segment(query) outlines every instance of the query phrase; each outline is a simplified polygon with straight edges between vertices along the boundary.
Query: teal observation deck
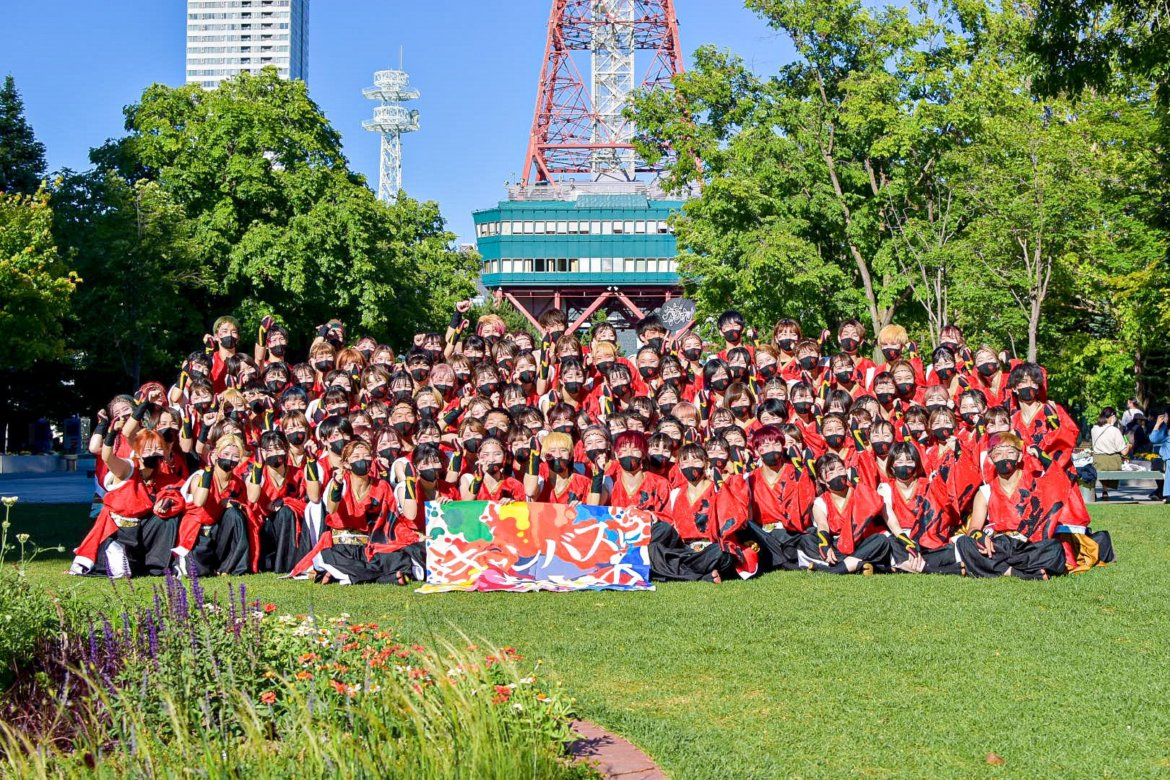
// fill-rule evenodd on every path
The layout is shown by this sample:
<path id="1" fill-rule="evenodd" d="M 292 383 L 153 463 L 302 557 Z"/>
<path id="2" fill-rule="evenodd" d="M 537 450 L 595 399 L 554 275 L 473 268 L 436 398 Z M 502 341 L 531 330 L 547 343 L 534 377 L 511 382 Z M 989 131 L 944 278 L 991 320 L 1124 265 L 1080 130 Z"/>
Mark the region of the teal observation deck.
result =
<path id="1" fill-rule="evenodd" d="M 477 245 L 482 258 L 482 283 L 486 288 L 643 286 L 674 287 L 678 285 L 676 240 L 667 223 L 670 216 L 682 208 L 683 200 L 656 200 L 641 194 L 579 194 L 574 200 L 530 199 L 501 201 L 496 207 L 473 212 Z"/>

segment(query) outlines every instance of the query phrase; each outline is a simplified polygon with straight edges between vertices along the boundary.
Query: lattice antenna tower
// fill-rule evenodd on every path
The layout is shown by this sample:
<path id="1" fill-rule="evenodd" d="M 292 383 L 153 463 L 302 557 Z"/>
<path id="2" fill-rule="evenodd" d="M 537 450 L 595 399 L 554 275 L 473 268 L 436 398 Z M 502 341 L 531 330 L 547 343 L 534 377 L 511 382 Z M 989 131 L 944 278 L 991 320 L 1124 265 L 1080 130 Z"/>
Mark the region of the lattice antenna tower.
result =
<path id="1" fill-rule="evenodd" d="M 379 101 L 372 119 L 363 121 L 363 128 L 381 135 L 378 199 L 390 203 L 395 201 L 402 186 L 402 134 L 419 130 L 419 111 L 405 107 L 402 103 L 420 98 L 419 91 L 409 86 L 409 76 L 402 68 L 400 55 L 400 68 L 396 70 L 384 70 L 374 73 L 374 86 L 365 88 L 362 94 L 369 99 Z"/>
<path id="2" fill-rule="evenodd" d="M 583 174 L 596 181 L 634 181 L 639 173 L 660 173 L 664 164 L 652 166 L 637 158 L 632 142 L 634 129 L 622 114 L 634 88 L 670 89 L 672 77 L 683 70 L 674 0 L 552 0 L 545 56 L 521 185 L 550 183 Z M 588 52 L 589 83 L 580 72 L 585 62 L 574 59 L 574 52 Z M 650 57 L 643 76 L 636 80 L 637 53 Z"/>

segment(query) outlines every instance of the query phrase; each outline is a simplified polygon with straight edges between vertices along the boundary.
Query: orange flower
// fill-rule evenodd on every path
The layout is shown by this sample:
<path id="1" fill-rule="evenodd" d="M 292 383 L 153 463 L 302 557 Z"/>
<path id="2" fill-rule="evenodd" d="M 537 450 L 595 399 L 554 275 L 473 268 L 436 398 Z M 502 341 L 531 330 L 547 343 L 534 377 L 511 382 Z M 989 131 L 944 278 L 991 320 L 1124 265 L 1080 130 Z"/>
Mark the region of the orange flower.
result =
<path id="1" fill-rule="evenodd" d="M 266 603 L 263 609 L 266 614 L 271 614 L 277 610 L 277 605 L 273 603 Z"/>
<path id="2" fill-rule="evenodd" d="M 304 654 L 299 657 L 299 663 L 303 664 L 307 664 L 314 661 L 318 660 L 320 658 L 316 653 L 310 652 Z"/>
<path id="3" fill-rule="evenodd" d="M 311 680 L 314 676 L 309 672 L 304 670 L 300 670 L 295 674 L 295 678 L 302 681 Z"/>
<path id="4" fill-rule="evenodd" d="M 271 705 L 275 703 L 277 699 L 277 694 L 272 691 L 267 691 L 262 693 L 260 697 L 260 701 L 267 705 Z"/>
<path id="5" fill-rule="evenodd" d="M 510 698 L 512 691 L 507 685 L 496 685 L 495 688 L 496 694 L 491 701 L 496 704 L 506 703 Z"/>
<path id="6" fill-rule="evenodd" d="M 345 684 L 337 680 L 332 680 L 330 684 L 334 689 L 336 691 L 341 694 L 345 694 L 347 689 Z"/>

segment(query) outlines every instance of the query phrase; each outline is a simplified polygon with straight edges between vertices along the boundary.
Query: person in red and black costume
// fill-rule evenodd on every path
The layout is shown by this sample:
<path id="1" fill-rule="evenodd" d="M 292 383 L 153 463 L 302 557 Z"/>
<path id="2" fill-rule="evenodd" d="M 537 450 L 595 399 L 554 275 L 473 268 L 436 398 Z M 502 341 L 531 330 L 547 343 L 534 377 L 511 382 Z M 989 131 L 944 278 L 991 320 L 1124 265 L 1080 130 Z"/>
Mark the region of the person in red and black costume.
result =
<path id="1" fill-rule="evenodd" d="M 198 472 L 191 488 L 191 497 L 181 521 L 175 551 L 178 556 L 177 569 L 183 575 L 194 572 L 202 576 L 213 574 L 239 575 L 249 572 L 250 556 L 246 516 L 244 506 L 245 486 L 236 472 L 247 451 L 244 441 L 235 434 L 224 434 L 216 440 L 211 456 L 212 465 Z"/>
<path id="2" fill-rule="evenodd" d="M 478 448 L 477 461 L 473 472 L 463 474 L 460 478 L 461 500 L 500 501 L 526 501 L 528 497 L 523 483 L 505 472 L 507 458 L 505 453 L 506 447 L 500 439 L 489 436 L 482 441 Z M 451 458 L 453 463 L 460 456 L 457 454 Z"/>
<path id="3" fill-rule="evenodd" d="M 655 523 L 650 546 L 651 574 L 658 579 L 690 581 L 705 579 L 717 584 L 736 573 L 739 553 L 742 549 L 735 537 L 746 523 L 746 512 L 725 511 L 726 503 L 720 500 L 720 488 L 710 476 L 708 457 L 702 447 L 690 443 L 680 450 L 679 458 L 684 484 L 671 490 L 664 523 Z"/>
<path id="4" fill-rule="evenodd" d="M 901 528 L 887 518 L 883 501 L 874 488 L 858 480 L 837 454 L 827 453 L 816 460 L 815 473 L 825 492 L 813 502 L 812 514 L 816 529 L 815 536 L 802 536 L 800 544 L 800 562 L 808 568 L 838 574 L 861 572 L 865 574 L 889 570 L 891 554 L 890 539 L 885 533 L 888 529 L 896 536 L 902 533 Z"/>
<path id="5" fill-rule="evenodd" d="M 1043 370 L 1038 364 L 1027 362 L 1016 366 L 1009 375 L 1008 386 L 1015 398 L 1015 410 L 1012 415 L 1012 429 L 1023 441 L 1031 454 L 1047 464 L 1052 463 L 1061 468 L 1067 468 L 1071 464 L 1072 452 L 1079 435 L 1079 428 L 1060 405 L 1047 401 L 1046 378 Z"/>
<path id="6" fill-rule="evenodd" d="M 261 435 L 255 460 L 250 465 L 245 479 L 253 571 L 287 573 L 303 558 L 310 548 L 311 533 L 305 522 L 304 469 L 289 463 L 289 443 L 282 431 L 268 431 Z"/>
<path id="7" fill-rule="evenodd" d="M 1040 462 L 1025 451 L 1025 442 L 1013 433 L 997 433 L 990 440 L 988 462 L 984 465 L 985 481 L 974 499 L 967 535 L 956 539 L 956 545 L 967 575 L 979 577 L 1014 576 L 1025 579 L 1045 579 L 1066 572 L 1065 548 L 1054 537 L 1057 521 L 1069 489 L 1069 479 L 1062 469 L 1052 468 L 1045 471 Z"/>
<path id="8" fill-rule="evenodd" d="M 887 515 L 904 531 L 891 539 L 891 550 L 896 570 L 919 573 L 960 574 L 961 568 L 957 552 L 950 538 L 959 530 L 960 518 L 956 508 L 957 502 L 947 483 L 940 479 L 928 478 L 919 449 L 909 442 L 900 442 L 892 445 L 888 458 L 888 469 L 894 479 L 878 486 L 877 492 L 884 502 Z"/>
<path id="9" fill-rule="evenodd" d="M 595 505 L 600 504 L 604 488 L 604 474 L 598 470 L 593 477 L 573 471 L 574 442 L 568 434 L 553 432 L 546 435 L 541 443 L 539 456 L 533 452 L 524 479 L 526 490 L 536 502 L 573 505 L 581 503 Z M 541 478 L 539 471 L 540 459 L 548 466 L 548 478 Z"/>
<path id="10" fill-rule="evenodd" d="M 765 426 L 756 431 L 752 438 L 752 445 L 762 464 L 747 475 L 750 498 L 751 531 L 763 550 L 762 565 L 765 570 L 796 570 L 800 568 L 798 552 L 801 538 L 813 531 L 811 509 L 816 496 L 816 485 L 812 475 L 813 453 L 804 446 L 801 430 L 793 425 Z"/>
<path id="11" fill-rule="evenodd" d="M 126 417 L 112 423 L 103 440 L 102 460 L 105 465 L 103 507 L 93 527 L 75 551 L 75 558 L 69 570 L 70 574 L 98 574 L 116 578 L 148 575 L 159 576 L 169 571 L 177 528 L 175 519 L 185 505 L 179 489 L 180 479 L 160 469 L 164 456 L 164 441 L 157 432 L 141 431 L 137 437 L 137 452 L 124 459 L 115 454 L 115 444 Z"/>
<path id="12" fill-rule="evenodd" d="M 442 477 L 446 470 L 443 465 L 444 457 L 438 446 L 431 444 L 419 444 L 411 454 L 411 463 L 407 469 L 405 478 L 396 488 L 396 498 L 403 517 L 420 533 L 425 533 L 425 502 L 434 501 L 440 504 L 460 500 L 460 489 L 458 483 L 445 481 Z"/>

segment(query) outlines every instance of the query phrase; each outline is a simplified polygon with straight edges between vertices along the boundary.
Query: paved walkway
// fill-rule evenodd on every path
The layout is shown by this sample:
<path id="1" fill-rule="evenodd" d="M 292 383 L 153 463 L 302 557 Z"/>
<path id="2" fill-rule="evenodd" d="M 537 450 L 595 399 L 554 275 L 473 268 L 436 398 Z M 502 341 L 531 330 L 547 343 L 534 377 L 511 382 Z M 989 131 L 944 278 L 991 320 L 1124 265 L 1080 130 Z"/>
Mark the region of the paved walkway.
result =
<path id="1" fill-rule="evenodd" d="M 80 503 L 89 504 L 93 496 L 94 480 L 87 476 L 85 472 L 57 472 L 46 474 L 16 474 L 0 475 L 0 496 L 18 496 L 22 503 Z"/>
<path id="2" fill-rule="evenodd" d="M 645 753 L 625 739 L 604 729 L 592 722 L 579 720 L 573 723 L 573 729 L 582 737 L 569 745 L 569 749 L 575 760 L 593 765 L 606 780 L 666 780 L 666 775 Z"/>

